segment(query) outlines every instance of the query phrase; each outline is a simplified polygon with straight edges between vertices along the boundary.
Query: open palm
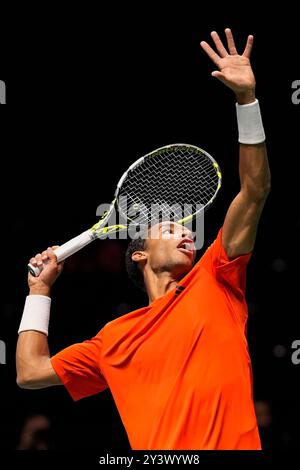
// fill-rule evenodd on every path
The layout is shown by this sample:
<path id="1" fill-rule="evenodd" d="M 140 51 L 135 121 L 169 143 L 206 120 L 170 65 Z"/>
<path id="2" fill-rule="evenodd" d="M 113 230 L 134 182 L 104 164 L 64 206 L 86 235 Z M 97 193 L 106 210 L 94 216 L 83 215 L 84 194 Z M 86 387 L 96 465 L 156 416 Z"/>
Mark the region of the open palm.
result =
<path id="1" fill-rule="evenodd" d="M 211 34 L 211 36 L 218 52 L 217 54 L 207 42 L 203 41 L 200 44 L 203 49 L 214 63 L 216 64 L 219 70 L 212 72 L 212 75 L 217 78 L 234 91 L 237 95 L 254 92 L 255 88 L 255 79 L 250 62 L 250 58 L 253 42 L 253 36 L 249 35 L 247 41 L 244 51 L 241 56 L 238 54 L 231 30 L 227 28 L 225 32 L 227 40 L 228 51 L 224 46 L 218 34 L 214 30 Z"/>

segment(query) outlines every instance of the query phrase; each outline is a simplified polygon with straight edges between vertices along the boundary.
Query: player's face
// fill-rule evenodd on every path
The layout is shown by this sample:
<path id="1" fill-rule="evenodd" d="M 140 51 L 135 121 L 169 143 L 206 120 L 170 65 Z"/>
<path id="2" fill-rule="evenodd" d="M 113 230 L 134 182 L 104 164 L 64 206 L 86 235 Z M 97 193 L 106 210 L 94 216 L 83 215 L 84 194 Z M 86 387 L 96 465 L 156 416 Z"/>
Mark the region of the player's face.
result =
<path id="1" fill-rule="evenodd" d="M 145 246 L 148 257 L 147 261 L 149 262 L 151 267 L 154 272 L 161 272 L 166 271 L 170 272 L 176 277 L 185 275 L 192 267 L 195 259 L 195 251 L 194 238 L 192 232 L 180 224 L 169 222 L 162 222 L 152 227 L 149 231 L 149 237 L 146 241 L 146 246 Z"/>

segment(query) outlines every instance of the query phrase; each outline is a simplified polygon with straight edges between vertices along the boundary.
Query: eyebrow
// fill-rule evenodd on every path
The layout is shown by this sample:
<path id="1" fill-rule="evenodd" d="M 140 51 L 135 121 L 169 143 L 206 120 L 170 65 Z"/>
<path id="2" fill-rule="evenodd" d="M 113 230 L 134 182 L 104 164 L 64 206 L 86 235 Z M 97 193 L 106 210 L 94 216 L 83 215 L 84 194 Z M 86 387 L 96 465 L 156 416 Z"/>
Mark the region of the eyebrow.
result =
<path id="1" fill-rule="evenodd" d="M 179 225 L 174 222 L 161 222 L 160 225 L 159 230 L 160 232 L 162 228 L 168 226 L 166 227 L 171 227 L 171 225 L 174 229 L 177 225 Z M 188 228 L 187 236 L 190 238 L 194 240 L 195 237 L 194 236 L 193 232 L 191 232 Z M 185 228 L 184 225 L 178 224 L 183 228 Z"/>
<path id="2" fill-rule="evenodd" d="M 162 229 L 161 228 L 166 226 L 168 227 L 173 226 L 173 228 L 175 224 L 173 223 L 175 222 L 169 222 L 165 221 L 160 223 L 160 227 L 158 228 Z"/>

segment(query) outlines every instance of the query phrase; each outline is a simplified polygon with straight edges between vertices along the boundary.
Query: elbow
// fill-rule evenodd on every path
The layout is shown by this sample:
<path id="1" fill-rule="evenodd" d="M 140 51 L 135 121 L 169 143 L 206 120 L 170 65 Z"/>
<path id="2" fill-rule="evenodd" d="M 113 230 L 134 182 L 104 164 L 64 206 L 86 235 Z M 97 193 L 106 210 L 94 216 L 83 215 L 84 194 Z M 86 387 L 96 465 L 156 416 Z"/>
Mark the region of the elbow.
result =
<path id="1" fill-rule="evenodd" d="M 21 375 L 18 374 L 16 380 L 17 385 L 22 389 L 26 389 L 30 388 L 29 384 L 30 382 L 25 376 Z"/>
<path id="2" fill-rule="evenodd" d="M 264 203 L 268 196 L 271 190 L 271 182 L 272 181 L 268 180 L 267 181 L 260 185 L 254 184 L 247 185 L 246 191 L 248 194 L 249 198 L 253 201 L 260 203 Z"/>
<path id="3" fill-rule="evenodd" d="M 17 375 L 16 382 L 18 386 L 22 389 L 33 389 L 38 388 L 35 386 L 36 384 L 33 378 L 30 374 L 18 373 Z"/>
<path id="4" fill-rule="evenodd" d="M 265 195 L 266 198 L 269 194 L 271 190 L 271 177 L 270 173 L 269 173 L 264 185 L 263 184 L 263 188 Z"/>
<path id="5" fill-rule="evenodd" d="M 258 195 L 261 201 L 262 200 L 266 200 L 271 190 L 271 183 L 269 180 L 262 188 L 261 187 L 259 192 L 258 190 Z"/>
<path id="6" fill-rule="evenodd" d="M 22 380 L 24 379 L 20 377 L 18 375 L 16 381 L 16 382 L 19 388 L 24 389 L 28 388 L 26 386 L 26 381 Z"/>

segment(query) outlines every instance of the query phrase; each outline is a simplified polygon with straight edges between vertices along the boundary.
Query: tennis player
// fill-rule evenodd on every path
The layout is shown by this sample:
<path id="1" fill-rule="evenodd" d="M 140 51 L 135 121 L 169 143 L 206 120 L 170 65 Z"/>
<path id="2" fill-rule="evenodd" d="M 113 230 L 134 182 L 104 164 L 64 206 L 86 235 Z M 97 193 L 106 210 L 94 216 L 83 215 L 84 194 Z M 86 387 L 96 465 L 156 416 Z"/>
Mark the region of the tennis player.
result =
<path id="1" fill-rule="evenodd" d="M 206 42 L 201 42 L 202 47 L 218 69 L 211 74 L 232 89 L 235 95 L 240 149 L 239 171 L 240 177 L 240 190 L 229 207 L 224 222 L 215 239 L 196 264 L 193 236 L 183 225 L 165 221 L 149 228 L 149 237 L 145 240 L 139 239 L 129 244 L 126 260 L 129 276 L 148 293 L 149 305 L 107 323 L 94 338 L 71 346 L 50 357 L 47 338 L 51 299 L 50 295 L 51 287 L 62 269 L 62 264 L 57 264 L 54 251 L 49 249 L 31 259 L 31 264 L 44 268 L 39 277 L 28 276 L 30 292 L 27 298 L 19 331 L 17 350 L 17 382 L 23 388 L 33 389 L 63 384 L 75 401 L 110 388 L 133 449 L 261 449 L 253 403 L 251 363 L 246 339 L 247 309 L 245 298 L 246 270 L 254 245 L 259 219 L 270 188 L 270 176 L 265 143 L 265 136 L 258 102 L 255 95 L 255 79 L 250 63 L 253 36 L 249 36 L 243 54 L 238 54 L 231 31 L 226 28 L 227 48 L 215 32 L 211 32 L 216 51 Z"/>

